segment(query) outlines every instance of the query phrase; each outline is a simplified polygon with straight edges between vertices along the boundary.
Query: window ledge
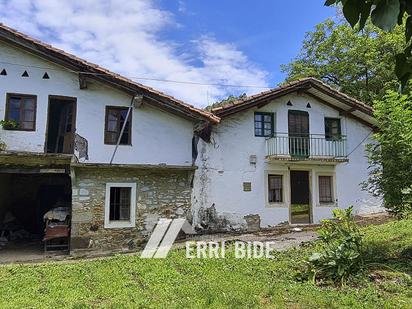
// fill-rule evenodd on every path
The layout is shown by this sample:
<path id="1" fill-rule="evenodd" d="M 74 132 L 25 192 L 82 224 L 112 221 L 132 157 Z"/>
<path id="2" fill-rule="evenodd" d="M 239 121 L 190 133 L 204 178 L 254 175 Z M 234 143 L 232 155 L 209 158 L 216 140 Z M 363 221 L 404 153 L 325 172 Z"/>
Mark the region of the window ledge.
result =
<path id="1" fill-rule="evenodd" d="M 128 221 L 124 221 L 118 220 L 120 221 L 111 221 L 107 223 L 105 223 L 104 227 L 105 229 L 118 228 L 134 228 L 135 226 L 135 222 Z"/>
<path id="2" fill-rule="evenodd" d="M 337 203 L 333 202 L 329 202 L 331 203 L 321 203 L 316 205 L 316 207 L 337 207 Z"/>
<path id="3" fill-rule="evenodd" d="M 12 128 L 4 128 L 3 126 L 3 130 L 8 131 L 17 131 L 30 132 L 34 132 L 37 130 L 35 129 L 28 129 Z"/>
<path id="4" fill-rule="evenodd" d="M 271 203 L 266 203 L 266 208 L 288 208 L 288 205 L 286 203 L 282 202 L 276 203 L 278 202 L 273 202 Z"/>
<path id="5" fill-rule="evenodd" d="M 130 144 L 120 144 L 117 146 L 121 147 L 119 146 L 127 146 L 131 147 L 134 145 Z M 116 144 L 112 144 L 104 143 L 104 145 L 111 146 L 116 146 Z"/>

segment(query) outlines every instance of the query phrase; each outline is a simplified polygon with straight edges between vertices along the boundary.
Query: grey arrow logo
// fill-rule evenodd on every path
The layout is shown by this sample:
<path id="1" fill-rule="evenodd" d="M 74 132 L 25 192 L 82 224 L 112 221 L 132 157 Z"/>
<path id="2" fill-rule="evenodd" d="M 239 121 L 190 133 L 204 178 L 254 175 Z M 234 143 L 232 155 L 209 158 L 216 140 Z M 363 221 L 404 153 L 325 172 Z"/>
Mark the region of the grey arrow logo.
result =
<path id="1" fill-rule="evenodd" d="M 193 228 L 186 219 L 181 218 L 179 219 L 172 219 L 160 218 L 152 234 L 141 255 L 141 258 L 165 258 L 170 250 L 180 231 L 183 230 L 187 234 L 196 234 Z"/>

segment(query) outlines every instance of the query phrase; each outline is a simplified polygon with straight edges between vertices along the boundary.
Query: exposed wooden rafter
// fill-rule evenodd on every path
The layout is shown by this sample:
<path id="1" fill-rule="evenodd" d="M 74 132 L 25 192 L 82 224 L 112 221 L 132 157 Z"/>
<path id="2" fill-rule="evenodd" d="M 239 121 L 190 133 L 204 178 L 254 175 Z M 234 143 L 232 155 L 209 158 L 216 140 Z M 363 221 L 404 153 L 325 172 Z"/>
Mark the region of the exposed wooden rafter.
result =
<path id="1" fill-rule="evenodd" d="M 338 113 L 342 116 L 344 116 L 350 114 L 356 110 L 356 108 L 354 107 L 351 108 L 347 110 L 341 111 Z"/>
<path id="2" fill-rule="evenodd" d="M 87 79 L 85 75 L 86 74 L 79 73 L 78 78 L 79 76 L 79 88 L 82 89 L 87 89 Z"/>

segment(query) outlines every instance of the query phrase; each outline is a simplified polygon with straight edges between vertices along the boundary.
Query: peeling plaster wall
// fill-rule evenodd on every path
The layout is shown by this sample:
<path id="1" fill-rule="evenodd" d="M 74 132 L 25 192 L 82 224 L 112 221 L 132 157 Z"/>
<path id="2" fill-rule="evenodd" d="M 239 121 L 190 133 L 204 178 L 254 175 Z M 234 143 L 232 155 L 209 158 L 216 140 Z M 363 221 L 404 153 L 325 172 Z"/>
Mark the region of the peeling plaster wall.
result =
<path id="1" fill-rule="evenodd" d="M 213 128 L 212 143 L 199 142 L 199 154 L 196 163 L 200 168 L 195 172 L 194 187 L 192 195 L 192 209 L 195 225 L 207 230 L 217 226 L 221 230 L 247 229 L 249 216 L 258 214 L 261 227 L 270 227 L 289 220 L 289 203 L 290 199 L 289 172 L 292 168 L 310 171 L 311 200 L 314 223 L 331 216 L 331 210 L 337 207 L 345 208 L 354 204 L 356 213 L 364 213 L 382 211 L 380 200 L 361 190 L 360 183 L 366 179 L 368 163 L 365 152 L 365 146 L 370 140 L 362 141 L 372 129 L 351 118 L 340 116 L 338 111 L 306 95 L 291 94 L 275 100 L 260 109 L 254 108 L 225 118 Z M 265 161 L 265 137 L 254 137 L 254 112 L 275 112 L 275 132 L 288 133 L 288 109 L 307 111 L 309 115 L 310 134 L 324 134 L 324 117 L 332 117 L 341 118 L 342 134 L 348 135 L 347 151 L 352 152 L 347 163 L 335 164 L 303 162 L 297 163 L 277 161 L 273 163 Z M 318 202 L 317 177 L 319 173 L 335 174 L 337 206 L 332 207 L 320 206 Z M 277 205 L 267 203 L 267 176 L 270 172 L 283 175 L 284 189 L 284 203 Z M 243 191 L 243 182 L 250 182 L 252 187 L 250 192 Z M 255 155 L 257 159 L 256 165 L 250 163 L 250 155 Z M 208 218 L 204 213 L 214 213 L 215 215 Z M 294 106 L 285 105 L 290 100 Z M 306 107 L 309 101 L 311 108 Z"/>
<path id="2" fill-rule="evenodd" d="M 105 106 L 130 106 L 131 97 L 122 92 L 96 81 L 90 82 L 87 89 L 79 89 L 78 75 L 70 72 L 60 66 L 2 42 L 0 46 L 0 70 L 6 69 L 8 76 L 0 76 L 0 119 L 4 119 L 7 93 L 29 94 L 37 96 L 36 131 L 16 131 L 0 129 L 0 135 L 10 150 L 38 152 L 44 152 L 45 137 L 46 133 L 49 95 L 65 96 L 77 98 L 76 133 L 88 140 L 88 147 L 89 163 L 109 163 L 115 145 L 104 145 L 105 113 Z M 132 146 L 120 145 L 113 163 L 126 164 L 153 164 L 192 165 L 191 148 L 191 142 L 193 134 L 193 122 L 144 104 L 139 108 L 134 109 L 132 115 Z M 46 71 L 51 79 L 41 79 Z M 25 70 L 29 73 L 29 77 L 20 76 Z"/>

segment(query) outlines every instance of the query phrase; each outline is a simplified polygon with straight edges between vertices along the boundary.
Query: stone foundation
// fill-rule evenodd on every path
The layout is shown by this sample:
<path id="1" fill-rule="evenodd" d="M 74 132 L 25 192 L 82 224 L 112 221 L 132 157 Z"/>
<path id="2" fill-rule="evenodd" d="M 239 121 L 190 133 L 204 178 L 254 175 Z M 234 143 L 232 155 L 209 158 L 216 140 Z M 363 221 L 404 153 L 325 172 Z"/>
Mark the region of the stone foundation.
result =
<path id="1" fill-rule="evenodd" d="M 160 217 L 172 218 L 185 217 L 191 222 L 191 183 L 193 171 L 189 170 L 167 170 L 133 169 L 113 167 L 109 169 L 89 168 L 80 168 L 75 170 L 72 185 L 73 204 L 72 215 L 71 248 L 72 253 L 79 253 L 83 251 L 134 251 L 147 241 L 150 234 Z M 137 183 L 136 225 L 132 228 L 104 228 L 104 212 L 106 184 L 110 182 L 133 182 Z"/>

